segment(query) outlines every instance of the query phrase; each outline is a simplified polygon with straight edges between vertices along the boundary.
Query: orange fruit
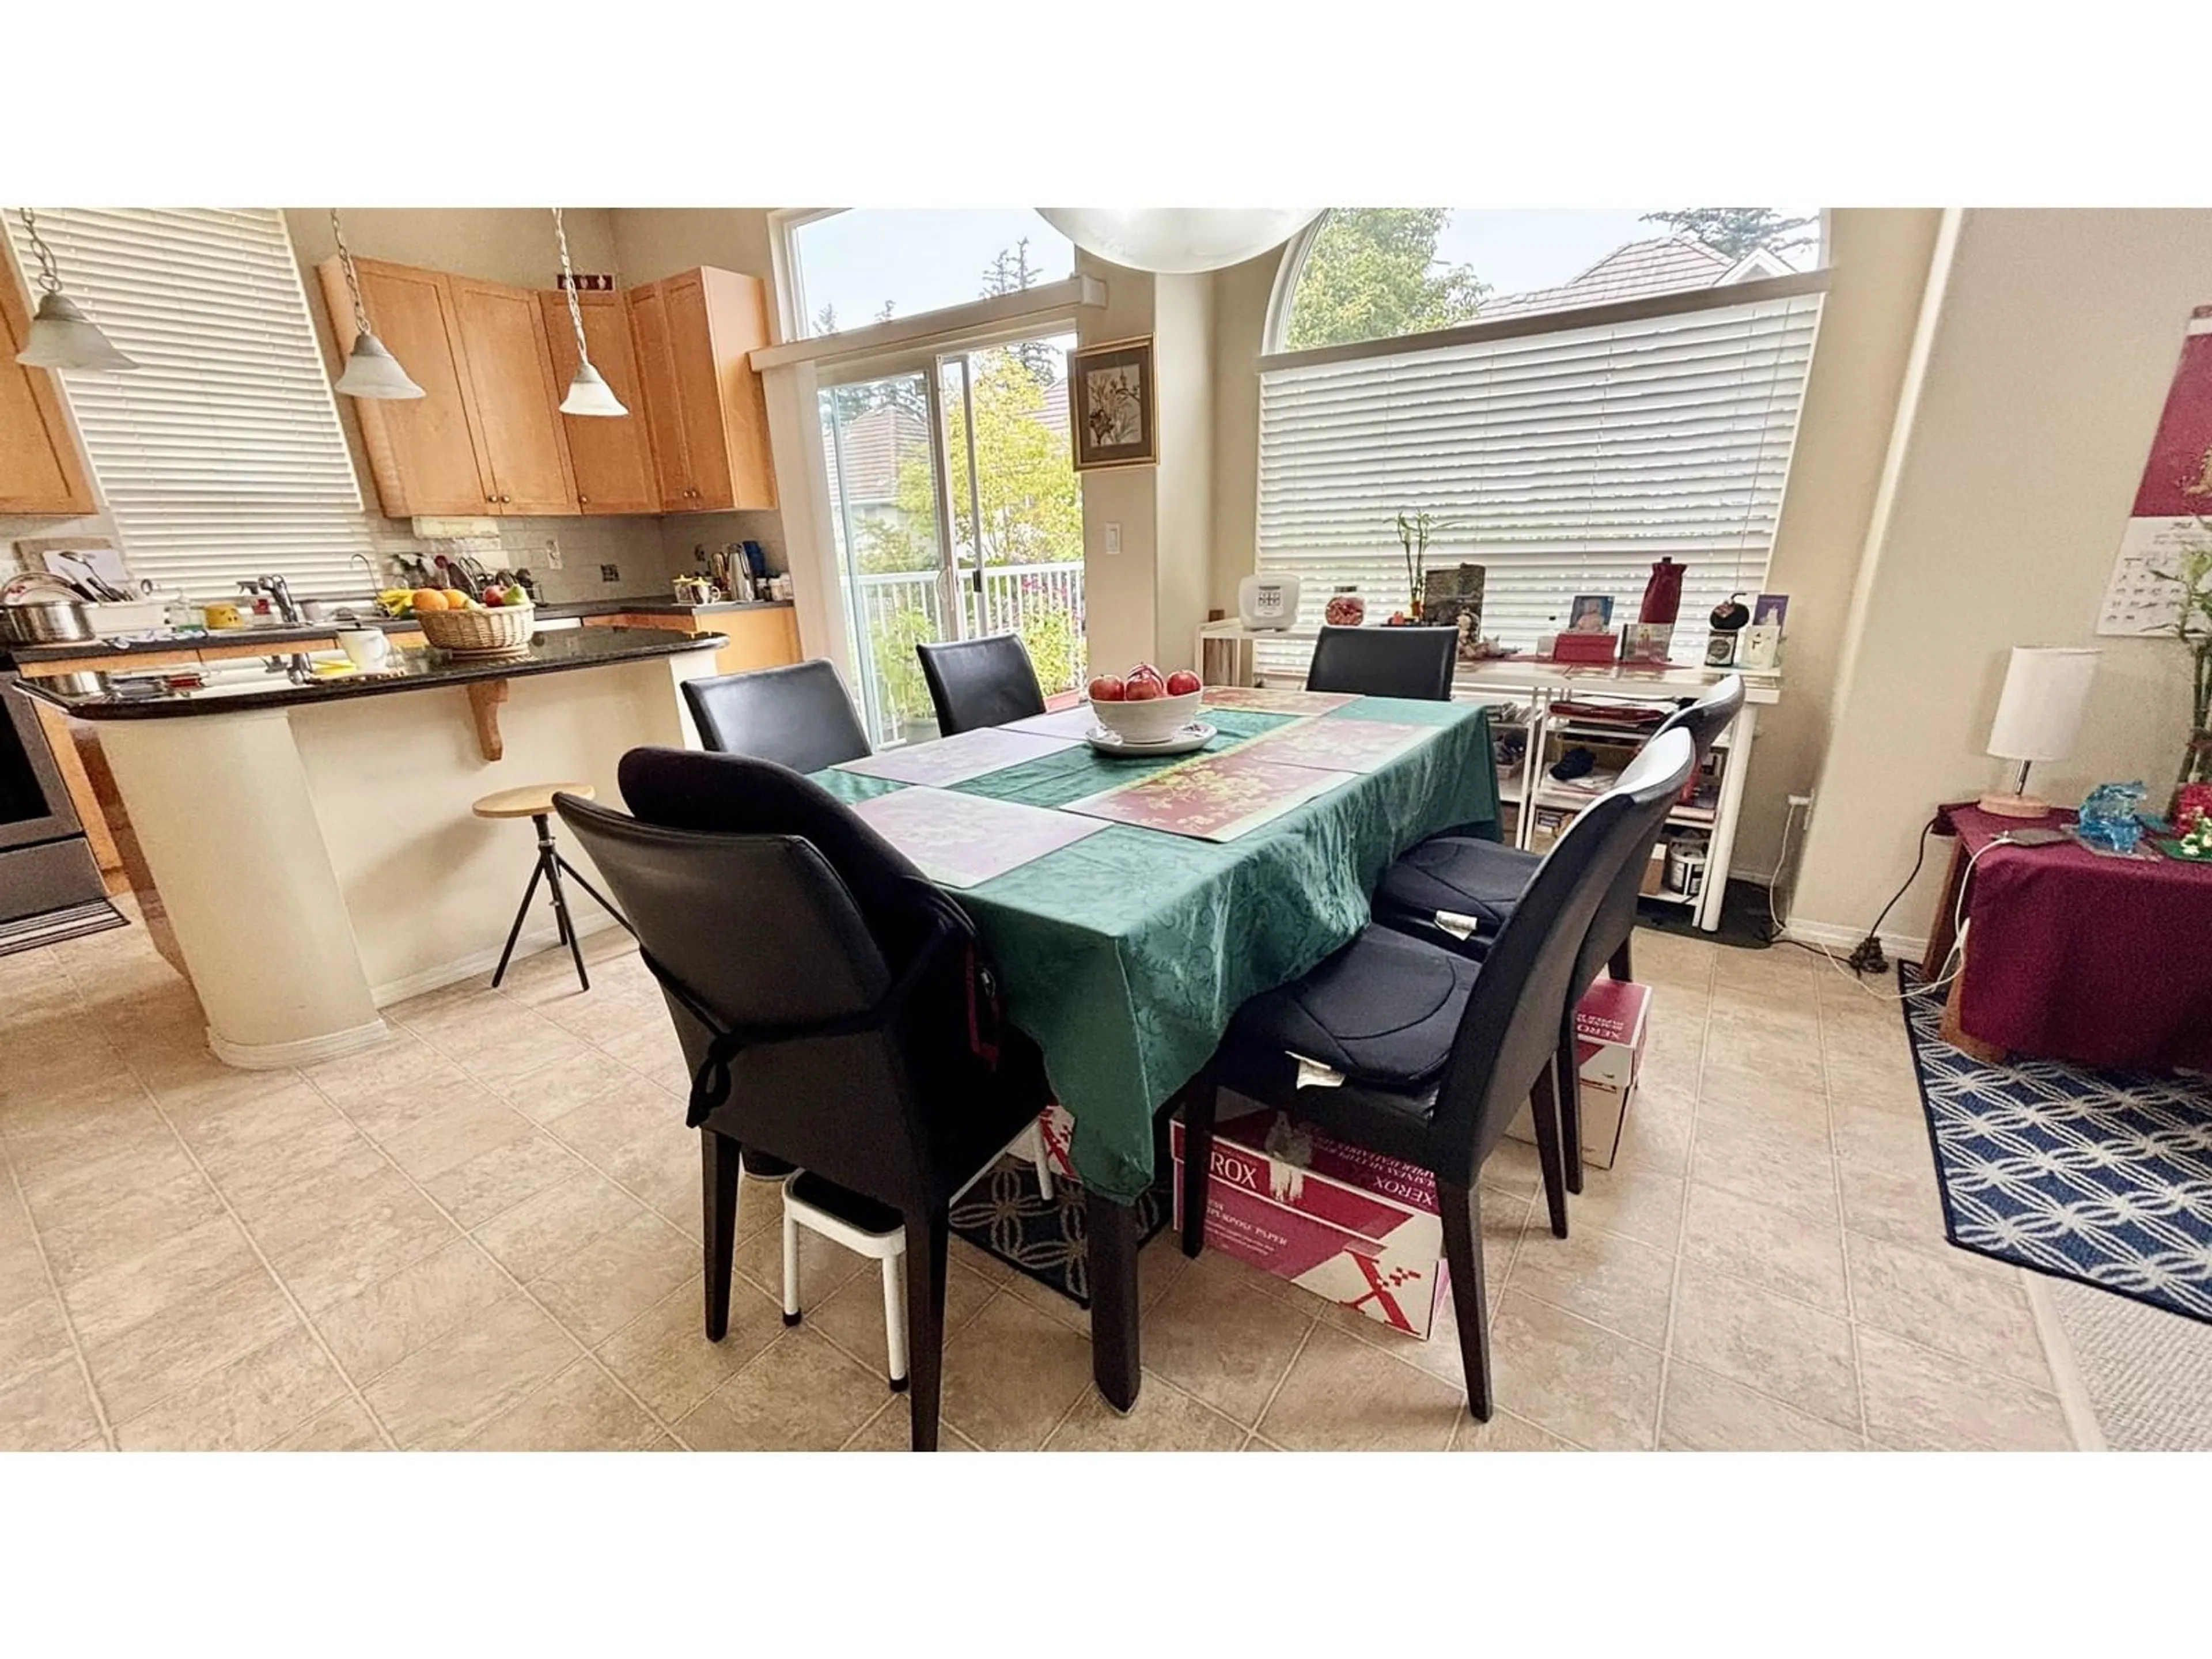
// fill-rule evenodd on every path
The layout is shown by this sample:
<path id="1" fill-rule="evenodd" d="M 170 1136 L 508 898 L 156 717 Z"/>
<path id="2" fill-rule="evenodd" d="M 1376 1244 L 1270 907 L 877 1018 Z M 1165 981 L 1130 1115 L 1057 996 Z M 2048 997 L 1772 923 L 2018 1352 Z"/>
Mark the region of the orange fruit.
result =
<path id="1" fill-rule="evenodd" d="M 465 610 L 470 607 L 470 596 L 463 590 L 449 587 L 441 591 L 447 609 L 456 611 Z"/>
<path id="2" fill-rule="evenodd" d="M 426 588 L 415 590 L 411 595 L 411 605 L 417 612 L 445 611 L 450 608 L 445 593 L 442 590 Z"/>

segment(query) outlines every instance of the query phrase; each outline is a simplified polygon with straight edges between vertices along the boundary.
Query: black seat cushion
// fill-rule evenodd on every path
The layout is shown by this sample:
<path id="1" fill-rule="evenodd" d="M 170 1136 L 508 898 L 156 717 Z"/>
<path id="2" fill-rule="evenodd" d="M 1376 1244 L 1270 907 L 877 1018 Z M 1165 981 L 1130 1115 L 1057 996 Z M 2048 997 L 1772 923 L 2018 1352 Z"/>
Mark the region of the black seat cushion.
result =
<path id="1" fill-rule="evenodd" d="M 1541 855 L 1476 836 L 1441 836 L 1416 845 L 1387 870 L 1375 897 L 1376 916 L 1428 935 L 1436 933 L 1432 919 L 1440 910 L 1474 918 L 1478 939 L 1493 939 L 1510 917 L 1541 862 Z"/>
<path id="2" fill-rule="evenodd" d="M 1479 969 L 1468 961 L 1403 934 L 1370 925 L 1346 946 L 1301 979 L 1253 999 L 1239 1010 L 1230 1028 L 1232 1039 L 1298 1055 L 1337 1070 L 1352 1082 L 1396 1091 L 1419 1091 L 1432 1083 L 1443 1069 Z"/>

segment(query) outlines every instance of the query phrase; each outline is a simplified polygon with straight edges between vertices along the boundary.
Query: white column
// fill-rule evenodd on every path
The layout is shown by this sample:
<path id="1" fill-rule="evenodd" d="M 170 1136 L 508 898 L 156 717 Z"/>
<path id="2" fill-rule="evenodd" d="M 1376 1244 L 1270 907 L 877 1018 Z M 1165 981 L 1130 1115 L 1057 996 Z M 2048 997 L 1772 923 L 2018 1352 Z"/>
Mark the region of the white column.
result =
<path id="1" fill-rule="evenodd" d="M 388 1033 L 372 998 L 338 878 L 332 866 L 285 709 L 105 723 L 100 738 L 208 1021 L 209 1045 L 227 1063 L 248 1069 L 275 1069 L 329 1058 L 372 1046 Z"/>

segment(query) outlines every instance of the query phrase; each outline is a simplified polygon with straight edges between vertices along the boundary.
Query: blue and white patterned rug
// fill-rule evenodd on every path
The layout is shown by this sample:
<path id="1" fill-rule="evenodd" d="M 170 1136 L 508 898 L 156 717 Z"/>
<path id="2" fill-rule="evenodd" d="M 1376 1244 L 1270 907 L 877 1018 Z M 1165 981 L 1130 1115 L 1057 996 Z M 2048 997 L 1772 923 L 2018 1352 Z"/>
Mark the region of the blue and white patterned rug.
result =
<path id="1" fill-rule="evenodd" d="M 1949 1238 L 1963 1248 L 2212 1323 L 2212 1080 L 2179 1074 L 2106 1072 L 2039 1060 L 1996 1066 L 1975 1060 L 1942 1040 L 1941 997 L 1909 997 L 1903 1005 L 1925 1108 Z M 1900 973 L 1908 989 L 1919 975 L 1908 965 Z"/>

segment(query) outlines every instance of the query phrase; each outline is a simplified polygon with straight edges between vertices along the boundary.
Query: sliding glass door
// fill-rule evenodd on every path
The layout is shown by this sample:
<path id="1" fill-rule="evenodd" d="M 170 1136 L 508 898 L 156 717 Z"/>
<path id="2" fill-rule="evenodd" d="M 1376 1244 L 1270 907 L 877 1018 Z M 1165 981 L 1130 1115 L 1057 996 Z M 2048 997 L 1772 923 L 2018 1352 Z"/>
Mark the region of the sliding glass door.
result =
<path id="1" fill-rule="evenodd" d="M 1012 632 L 1023 638 L 1048 699 L 1071 696 L 1085 678 L 1080 494 L 1068 444 L 1066 358 L 1073 337 L 1054 337 L 919 356 L 911 368 L 823 388 L 820 395 L 825 462 L 862 702 L 872 739 L 879 745 L 920 739 L 936 731 L 914 647 L 922 642 Z"/>

